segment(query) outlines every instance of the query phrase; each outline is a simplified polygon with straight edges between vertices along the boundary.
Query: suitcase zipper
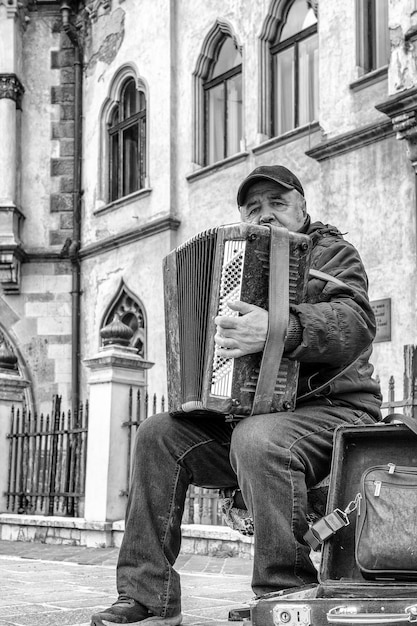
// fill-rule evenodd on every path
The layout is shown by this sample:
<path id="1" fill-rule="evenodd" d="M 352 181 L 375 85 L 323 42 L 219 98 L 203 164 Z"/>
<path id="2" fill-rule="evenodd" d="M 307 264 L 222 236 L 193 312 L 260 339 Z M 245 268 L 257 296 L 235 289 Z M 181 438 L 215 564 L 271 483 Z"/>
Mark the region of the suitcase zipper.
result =
<path id="1" fill-rule="evenodd" d="M 398 483 L 394 484 L 384 481 L 378 480 L 375 480 L 371 481 L 367 481 L 372 483 L 374 486 L 374 497 L 379 497 L 381 494 L 381 490 L 384 485 L 388 486 L 391 489 L 398 489 L 396 488 L 406 489 L 410 488 L 411 489 L 415 489 L 415 485 L 411 485 L 402 483 Z"/>
<path id="2" fill-rule="evenodd" d="M 366 477 L 373 471 L 378 470 L 385 473 L 391 474 L 407 474 L 412 475 L 417 474 L 417 469 L 407 467 L 399 466 L 393 463 L 388 463 L 383 466 L 376 466 L 369 468 L 367 473 L 363 478 L 363 488 L 365 488 L 365 484 L 367 481 Z M 379 497 L 380 495 L 384 480 L 374 479 L 375 480 L 370 479 L 374 486 L 374 497 Z M 397 487 L 406 488 L 409 486 L 414 488 L 414 486 L 398 483 Z M 386 483 L 393 489 L 394 485 L 390 483 Z M 359 510 L 357 514 L 360 514 Z"/>

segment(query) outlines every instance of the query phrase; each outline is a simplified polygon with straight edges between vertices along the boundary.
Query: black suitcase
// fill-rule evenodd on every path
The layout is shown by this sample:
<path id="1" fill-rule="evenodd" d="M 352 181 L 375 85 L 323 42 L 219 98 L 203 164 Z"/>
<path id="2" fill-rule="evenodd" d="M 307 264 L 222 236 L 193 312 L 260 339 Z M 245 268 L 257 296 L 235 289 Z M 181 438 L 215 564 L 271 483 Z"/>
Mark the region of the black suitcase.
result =
<path id="1" fill-rule="evenodd" d="M 270 594 L 254 601 L 251 606 L 251 620 L 254 626 L 324 626 L 330 624 L 399 624 L 405 622 L 417 622 L 417 582 L 399 582 L 387 580 L 373 581 L 365 580 L 355 562 L 354 547 L 356 516 L 354 512 L 350 517 L 350 524 L 340 530 L 323 544 L 318 584 Z M 336 509 L 344 510 L 360 490 L 361 474 L 369 467 L 391 462 L 400 465 L 417 465 L 417 436 L 402 424 L 379 425 L 365 427 L 351 426 L 340 427 L 335 434 L 331 474 L 327 507 L 327 514 Z"/>

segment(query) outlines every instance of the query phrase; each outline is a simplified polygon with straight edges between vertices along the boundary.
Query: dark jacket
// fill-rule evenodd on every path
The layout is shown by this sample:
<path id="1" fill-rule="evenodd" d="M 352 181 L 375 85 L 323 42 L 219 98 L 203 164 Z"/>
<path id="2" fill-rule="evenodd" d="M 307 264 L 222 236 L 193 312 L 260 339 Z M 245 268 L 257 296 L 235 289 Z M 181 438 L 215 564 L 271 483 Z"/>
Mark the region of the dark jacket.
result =
<path id="1" fill-rule="evenodd" d="M 362 410 L 379 419 L 380 415 L 381 394 L 378 383 L 372 378 L 373 368 L 369 361 L 372 349 L 371 344 L 375 335 L 375 318 L 368 299 L 368 281 L 363 264 L 355 247 L 344 239 L 342 235 L 335 227 L 317 222 L 311 224 L 309 220 L 302 230 L 311 236 L 313 244 L 311 268 L 322 271 L 343 281 L 344 286 L 320 279 L 309 277 L 306 302 L 291 307 L 291 313 L 295 315 L 301 327 L 302 335 L 301 344 L 286 355 L 300 361 L 300 371 L 298 391 L 298 404 L 303 402 L 303 395 L 327 382 L 352 363 L 350 367 L 317 394 L 336 405 L 347 405 Z M 307 401 L 315 400 L 310 397 Z"/>

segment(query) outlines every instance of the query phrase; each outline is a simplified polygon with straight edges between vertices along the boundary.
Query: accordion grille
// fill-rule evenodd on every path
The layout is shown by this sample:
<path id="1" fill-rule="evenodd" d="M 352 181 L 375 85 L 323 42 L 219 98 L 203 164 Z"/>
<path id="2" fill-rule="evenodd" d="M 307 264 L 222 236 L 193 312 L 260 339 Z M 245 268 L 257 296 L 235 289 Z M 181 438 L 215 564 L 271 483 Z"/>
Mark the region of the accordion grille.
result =
<path id="1" fill-rule="evenodd" d="M 181 392 L 185 403 L 200 400 L 203 386 L 205 344 L 208 325 L 208 315 L 216 245 L 216 229 L 201 234 L 179 248 L 177 256 L 178 271 L 177 273 L 178 315 L 180 346 L 180 364 L 183 374 L 181 378 Z"/>

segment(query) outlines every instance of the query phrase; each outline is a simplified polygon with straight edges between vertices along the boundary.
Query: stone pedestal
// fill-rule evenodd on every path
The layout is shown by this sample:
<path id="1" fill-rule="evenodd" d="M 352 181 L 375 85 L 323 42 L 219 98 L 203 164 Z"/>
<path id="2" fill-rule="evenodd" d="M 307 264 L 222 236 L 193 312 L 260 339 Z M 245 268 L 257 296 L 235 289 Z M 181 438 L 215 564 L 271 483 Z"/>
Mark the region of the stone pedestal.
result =
<path id="1" fill-rule="evenodd" d="M 154 364 L 139 357 L 135 349 L 118 345 L 103 347 L 95 357 L 85 360 L 86 366 L 90 369 L 89 386 L 89 423 L 87 453 L 85 508 L 84 518 L 89 521 L 115 521 L 125 517 L 126 497 L 124 493 L 126 489 L 128 449 L 128 430 L 121 425 L 129 419 L 129 391 L 132 386 L 134 395 L 140 387 L 145 393 L 146 381 L 146 371 Z"/>
<path id="2" fill-rule="evenodd" d="M 0 368 L 0 513 L 5 513 L 7 510 L 7 499 L 4 493 L 7 489 L 9 466 L 9 447 L 10 441 L 6 436 L 10 433 L 12 405 L 16 411 L 23 408 L 25 389 L 30 385 L 29 381 L 25 380 L 19 375 L 18 371 L 12 371 Z"/>

